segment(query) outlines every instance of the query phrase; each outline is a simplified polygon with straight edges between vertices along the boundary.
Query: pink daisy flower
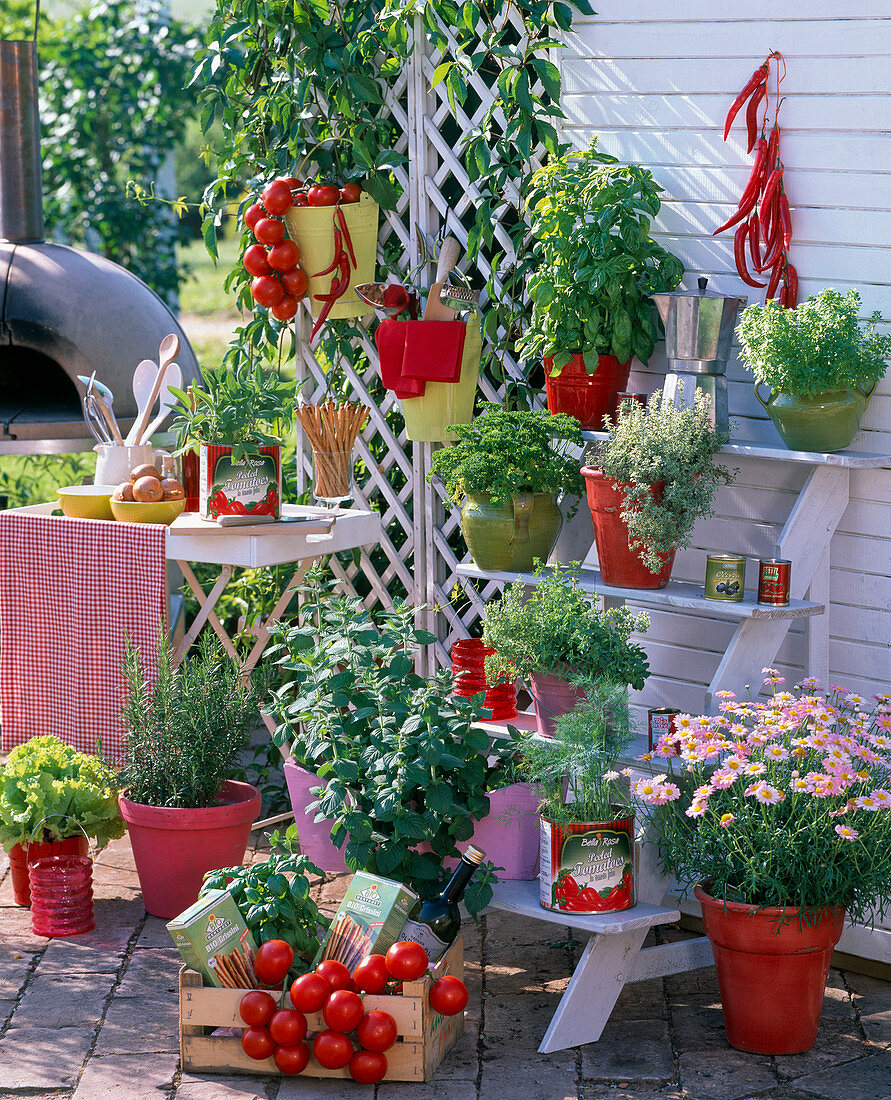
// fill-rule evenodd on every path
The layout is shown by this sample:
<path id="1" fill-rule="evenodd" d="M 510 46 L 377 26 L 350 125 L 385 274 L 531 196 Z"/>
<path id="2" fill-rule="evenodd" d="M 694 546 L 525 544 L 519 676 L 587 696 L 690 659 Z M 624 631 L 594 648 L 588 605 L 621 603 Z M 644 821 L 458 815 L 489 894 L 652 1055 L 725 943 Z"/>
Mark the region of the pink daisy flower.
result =
<path id="1" fill-rule="evenodd" d="M 859 835 L 857 831 L 848 826 L 842 825 L 835 825 L 835 831 L 842 839 L 849 840 L 855 840 Z"/>

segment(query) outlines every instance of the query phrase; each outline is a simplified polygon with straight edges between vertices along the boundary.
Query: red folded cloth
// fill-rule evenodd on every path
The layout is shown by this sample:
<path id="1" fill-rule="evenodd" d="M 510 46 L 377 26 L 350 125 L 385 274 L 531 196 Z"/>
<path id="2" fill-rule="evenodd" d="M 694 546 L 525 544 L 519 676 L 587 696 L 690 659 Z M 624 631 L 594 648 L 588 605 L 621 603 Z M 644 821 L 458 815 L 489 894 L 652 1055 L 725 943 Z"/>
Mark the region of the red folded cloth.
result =
<path id="1" fill-rule="evenodd" d="M 80 751 L 95 753 L 100 738 L 103 755 L 122 761 L 127 750 L 120 715 L 124 692 L 121 664 L 125 650 L 125 633 L 140 651 L 146 671 L 151 674 L 159 633 L 167 618 L 165 525 L 120 523 L 0 511 L 0 715 L 3 752 L 38 735 L 53 734 Z"/>
<path id="2" fill-rule="evenodd" d="M 426 385 L 424 381 L 404 377 L 403 372 L 404 355 L 408 328 L 417 322 L 400 321 L 394 318 L 386 318 L 377 328 L 375 338 L 380 360 L 382 381 L 385 388 L 393 390 L 398 398 L 424 396 Z"/>
<path id="3" fill-rule="evenodd" d="M 449 383 L 459 382 L 466 327 L 465 322 L 458 320 L 420 320 L 407 323 L 408 331 L 406 335 L 402 371 L 403 378 L 419 379 Z"/>

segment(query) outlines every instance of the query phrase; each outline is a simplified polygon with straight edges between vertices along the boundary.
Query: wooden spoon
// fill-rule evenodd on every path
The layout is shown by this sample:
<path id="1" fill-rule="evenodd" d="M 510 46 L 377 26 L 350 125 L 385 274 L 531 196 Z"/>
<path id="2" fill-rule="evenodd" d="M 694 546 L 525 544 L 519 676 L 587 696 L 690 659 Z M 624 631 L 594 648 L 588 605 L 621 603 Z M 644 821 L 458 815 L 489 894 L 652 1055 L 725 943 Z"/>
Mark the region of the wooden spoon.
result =
<path id="1" fill-rule="evenodd" d="M 181 369 L 178 364 L 174 362 L 169 367 L 167 371 L 166 384 L 164 391 L 161 395 L 158 413 L 148 426 L 144 434 L 144 439 L 149 440 L 169 414 L 177 399 L 170 391 L 170 387 L 181 389 L 183 380 Z"/>
<path id="2" fill-rule="evenodd" d="M 145 408 L 139 416 L 134 430 L 135 445 L 139 445 L 149 421 L 152 409 L 157 398 L 166 373 L 169 366 L 174 360 L 180 349 L 180 341 L 176 334 L 172 333 L 165 337 L 159 348 L 159 362 L 157 374 Z"/>
<path id="3" fill-rule="evenodd" d="M 134 372 L 132 386 L 137 408 L 136 416 L 129 430 L 125 441 L 126 445 L 131 446 L 135 444 L 135 433 L 138 422 L 144 410 L 159 366 L 152 360 L 144 359 L 137 366 Z"/>

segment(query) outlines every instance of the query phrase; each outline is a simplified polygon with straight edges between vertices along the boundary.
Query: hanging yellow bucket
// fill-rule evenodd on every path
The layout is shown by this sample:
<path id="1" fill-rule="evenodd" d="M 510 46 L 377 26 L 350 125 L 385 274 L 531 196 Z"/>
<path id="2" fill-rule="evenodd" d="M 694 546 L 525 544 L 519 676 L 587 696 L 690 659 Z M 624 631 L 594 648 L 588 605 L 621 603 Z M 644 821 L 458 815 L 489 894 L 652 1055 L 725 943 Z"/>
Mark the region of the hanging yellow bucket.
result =
<path id="1" fill-rule="evenodd" d="M 284 217 L 289 236 L 297 243 L 301 254 L 300 265 L 309 278 L 308 294 L 313 317 L 318 317 L 325 303 L 316 300 L 314 294 L 329 294 L 334 273 L 314 278 L 312 274 L 330 267 L 335 256 L 334 229 L 338 226 L 335 206 L 291 207 Z M 358 299 L 354 286 L 375 281 L 375 271 L 378 231 L 379 207 L 368 194 L 363 192 L 359 202 L 343 204 L 340 208 L 344 215 L 357 261 L 354 269 L 351 262 L 350 285 L 344 295 L 334 303 L 329 314 L 329 318 L 353 318 L 371 313 L 374 308 Z"/>
<path id="2" fill-rule="evenodd" d="M 404 416 L 407 436 L 410 440 L 424 442 L 452 442 L 458 437 L 446 430 L 449 425 L 470 423 L 472 419 L 478 381 L 482 346 L 482 338 L 479 321 L 475 316 L 467 321 L 460 376 L 458 383 L 448 383 L 427 381 L 424 395 L 416 398 L 401 399 L 400 403 Z"/>

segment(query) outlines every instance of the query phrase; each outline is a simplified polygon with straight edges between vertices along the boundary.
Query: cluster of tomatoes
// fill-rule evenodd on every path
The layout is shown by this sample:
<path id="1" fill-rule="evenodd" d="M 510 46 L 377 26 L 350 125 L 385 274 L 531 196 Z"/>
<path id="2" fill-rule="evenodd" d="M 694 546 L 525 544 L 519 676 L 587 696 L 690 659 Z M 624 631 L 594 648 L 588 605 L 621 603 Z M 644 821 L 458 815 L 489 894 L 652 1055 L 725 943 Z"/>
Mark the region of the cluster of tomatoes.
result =
<path id="1" fill-rule="evenodd" d="M 557 883 L 553 889 L 554 899 L 559 909 L 572 912 L 593 912 L 614 910 L 619 902 L 627 899 L 632 887 L 632 875 L 629 869 L 620 882 L 604 895 L 592 887 L 580 887 L 576 879 L 569 873 L 561 872 Z"/>
<path id="2" fill-rule="evenodd" d="M 260 501 L 248 506 L 238 499 L 230 501 L 223 489 L 219 488 L 208 501 L 208 512 L 215 518 L 221 514 L 248 515 L 277 515 L 279 503 L 277 489 L 270 484 L 265 497 Z"/>
<path id="3" fill-rule="evenodd" d="M 245 213 L 245 224 L 252 230 L 256 243 L 247 248 L 242 260 L 245 270 L 252 276 L 251 293 L 257 303 L 268 308 L 277 320 L 286 321 L 295 317 L 300 301 L 307 295 L 308 277 L 300 266 L 300 250 L 295 242 L 287 238 L 282 218 L 292 207 L 309 206 L 336 206 L 360 201 L 361 188 L 358 183 L 347 183 L 342 187 L 317 183 L 307 186 L 294 176 L 273 180 L 263 189 L 260 199 L 252 204 Z"/>
<path id="4" fill-rule="evenodd" d="M 385 1053 L 397 1042 L 398 1027 L 390 1013 L 379 1009 L 365 1010 L 362 993 L 401 992 L 400 982 L 417 980 L 426 972 L 429 962 L 426 950 L 409 940 L 394 944 L 385 955 L 371 953 L 358 963 L 352 976 L 344 963 L 331 959 L 321 961 L 314 971 L 301 975 L 290 985 L 289 998 L 293 1008 L 279 1007 L 271 993 L 254 989 L 242 997 L 238 1012 L 248 1026 L 241 1036 L 241 1046 L 248 1056 L 260 1060 L 271 1056 L 281 1073 L 294 1076 L 306 1070 L 312 1056 L 321 1067 L 334 1070 L 348 1067 L 351 1078 L 365 1085 L 383 1080 L 389 1066 Z M 284 941 L 274 940 L 261 945 L 253 964 L 258 977 L 267 985 L 282 984 L 293 962 L 293 951 Z M 432 1008 L 446 1016 L 463 1011 L 469 997 L 463 982 L 454 976 L 445 976 L 432 985 L 430 997 Z M 326 1027 L 315 1034 L 310 1050 L 308 1015 L 320 1013 Z"/>

